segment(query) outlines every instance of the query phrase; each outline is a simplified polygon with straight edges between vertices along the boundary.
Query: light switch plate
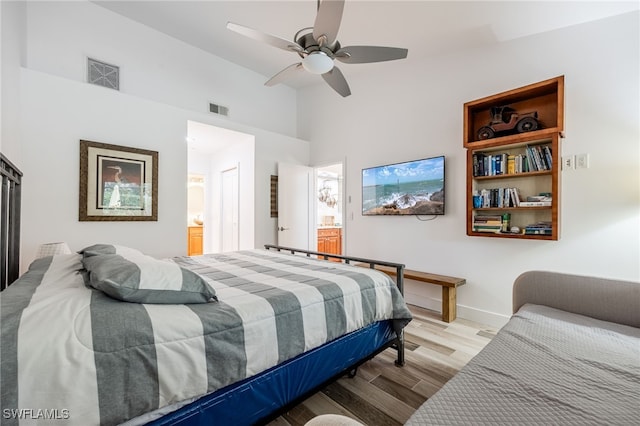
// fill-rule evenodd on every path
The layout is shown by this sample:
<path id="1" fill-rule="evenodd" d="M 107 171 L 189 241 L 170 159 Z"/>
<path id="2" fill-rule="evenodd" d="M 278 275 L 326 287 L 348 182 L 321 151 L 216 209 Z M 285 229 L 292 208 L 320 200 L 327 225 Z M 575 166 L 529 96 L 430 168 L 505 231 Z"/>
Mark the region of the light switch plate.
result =
<path id="1" fill-rule="evenodd" d="M 589 155 L 587 154 L 580 154 L 576 155 L 575 165 L 576 169 L 580 169 L 589 168 Z"/>

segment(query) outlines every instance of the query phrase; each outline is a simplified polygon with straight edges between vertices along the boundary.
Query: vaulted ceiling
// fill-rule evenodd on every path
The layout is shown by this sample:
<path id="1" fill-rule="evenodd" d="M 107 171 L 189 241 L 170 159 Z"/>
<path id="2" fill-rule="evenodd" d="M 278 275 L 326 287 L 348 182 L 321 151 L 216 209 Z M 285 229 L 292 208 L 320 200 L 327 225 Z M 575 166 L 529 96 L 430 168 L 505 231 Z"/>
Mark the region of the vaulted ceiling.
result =
<path id="1" fill-rule="evenodd" d="M 415 1 L 346 0 L 338 38 L 342 45 L 370 45 L 408 48 L 408 62 L 508 40 L 617 15 L 639 9 L 640 2 L 591 1 Z M 112 11 L 265 76 L 265 81 L 286 67 L 300 60 L 297 54 L 272 47 L 250 39 L 227 29 L 226 25 L 229 21 L 292 41 L 295 33 L 302 28 L 313 26 L 318 5 L 317 0 L 274 1 L 270 0 L 201 1 L 108 1 L 93 2 Z M 302 73 L 287 83 L 294 88 L 321 82 L 317 77 Z M 343 73 L 351 75 L 361 72 L 376 64 L 342 64 Z"/>

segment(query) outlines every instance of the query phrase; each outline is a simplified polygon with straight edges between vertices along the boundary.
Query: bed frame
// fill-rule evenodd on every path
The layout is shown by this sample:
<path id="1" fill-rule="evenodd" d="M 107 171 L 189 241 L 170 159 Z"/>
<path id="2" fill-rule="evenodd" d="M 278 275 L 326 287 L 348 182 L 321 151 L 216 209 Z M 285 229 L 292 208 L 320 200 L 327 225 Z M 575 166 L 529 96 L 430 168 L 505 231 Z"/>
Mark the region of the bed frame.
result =
<path id="1" fill-rule="evenodd" d="M 395 269 L 396 284 L 401 294 L 404 296 L 404 291 L 403 286 L 405 265 L 397 263 L 389 262 L 349 256 L 331 254 L 313 251 L 273 245 L 265 243 L 264 248 L 268 250 L 285 251 L 295 254 L 303 254 L 308 257 L 315 256 L 324 260 L 337 259 L 346 264 L 351 264 L 351 262 L 355 262 L 359 264 L 368 264 L 370 269 L 374 269 L 378 266 L 390 267 Z M 397 366 L 403 366 L 405 362 L 404 353 L 404 339 L 403 332 L 400 331 L 397 341 L 393 346 L 397 351 L 397 359 L 395 362 Z"/>
<path id="2" fill-rule="evenodd" d="M 1 217 L 0 222 L 0 291 L 4 289 L 19 277 L 20 261 L 20 223 L 21 189 L 22 172 L 14 165 L 0 152 L 0 173 L 2 177 L 2 186 L 0 202 Z"/>
<path id="3" fill-rule="evenodd" d="M 354 377 L 359 366 L 390 347 L 397 351 L 396 365 L 400 367 L 405 364 L 403 331 L 397 332 L 390 321 L 381 321 L 343 336 L 276 366 L 266 371 L 205 396 L 149 423 L 149 425 L 182 425 L 226 424 L 245 425 L 266 424 L 288 411 L 342 376 Z M 266 244 L 265 249 L 286 252 L 296 255 L 335 260 L 348 264 L 352 262 L 368 264 L 372 269 L 379 265 L 394 268 L 396 272 L 396 282 L 401 293 L 403 289 L 404 264 L 331 254 Z"/>

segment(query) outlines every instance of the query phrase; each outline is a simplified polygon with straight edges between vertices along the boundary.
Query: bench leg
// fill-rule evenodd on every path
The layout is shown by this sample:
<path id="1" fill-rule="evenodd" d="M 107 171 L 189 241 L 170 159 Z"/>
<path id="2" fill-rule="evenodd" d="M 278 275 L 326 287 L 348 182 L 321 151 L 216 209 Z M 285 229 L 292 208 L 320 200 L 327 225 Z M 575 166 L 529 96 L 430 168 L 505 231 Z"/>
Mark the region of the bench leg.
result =
<path id="1" fill-rule="evenodd" d="M 454 287 L 448 287 L 442 286 L 442 320 L 445 322 L 450 322 L 456 319 L 457 314 L 456 309 L 457 289 Z"/>

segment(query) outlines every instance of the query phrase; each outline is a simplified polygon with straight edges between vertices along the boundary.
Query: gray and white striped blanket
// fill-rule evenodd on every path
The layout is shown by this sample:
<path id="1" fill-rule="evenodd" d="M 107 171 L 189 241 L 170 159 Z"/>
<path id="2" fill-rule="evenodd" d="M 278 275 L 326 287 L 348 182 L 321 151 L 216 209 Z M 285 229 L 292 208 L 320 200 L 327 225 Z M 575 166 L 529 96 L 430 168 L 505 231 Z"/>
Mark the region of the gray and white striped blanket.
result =
<path id="1" fill-rule="evenodd" d="M 255 374 L 333 339 L 379 320 L 394 319 L 399 330 L 410 321 L 411 316 L 395 284 L 385 275 L 373 270 L 261 250 L 246 251 L 173 260 L 205 277 L 218 294 L 219 302 L 188 305 L 157 305 L 120 302 L 84 285 L 80 255 L 62 255 L 35 260 L 29 271 L 1 294 L 1 424 L 51 424 L 53 418 L 71 425 L 117 424 L 145 413 L 203 395 Z"/>

